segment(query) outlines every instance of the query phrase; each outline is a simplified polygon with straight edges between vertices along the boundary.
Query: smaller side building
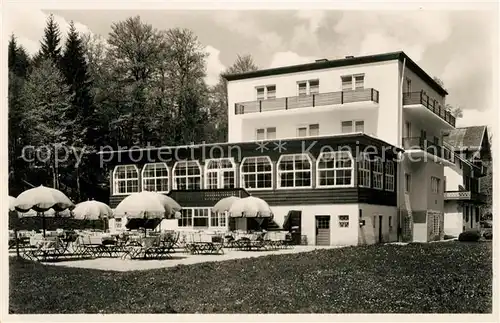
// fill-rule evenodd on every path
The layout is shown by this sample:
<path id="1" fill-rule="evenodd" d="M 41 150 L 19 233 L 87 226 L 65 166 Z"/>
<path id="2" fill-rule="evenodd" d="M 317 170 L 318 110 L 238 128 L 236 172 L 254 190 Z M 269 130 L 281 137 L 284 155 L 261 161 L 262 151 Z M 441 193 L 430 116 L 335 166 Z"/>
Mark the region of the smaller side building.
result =
<path id="1" fill-rule="evenodd" d="M 445 235 L 457 236 L 463 231 L 480 228 L 481 208 L 486 202 L 486 197 L 480 190 L 480 182 L 487 173 L 487 162 L 491 161 L 491 151 L 486 126 L 475 126 L 455 129 L 445 134 L 443 139 L 446 145 L 455 151 L 455 157 L 452 165 L 445 167 L 444 171 L 445 175 L 444 212 L 445 212 L 444 231 Z"/>

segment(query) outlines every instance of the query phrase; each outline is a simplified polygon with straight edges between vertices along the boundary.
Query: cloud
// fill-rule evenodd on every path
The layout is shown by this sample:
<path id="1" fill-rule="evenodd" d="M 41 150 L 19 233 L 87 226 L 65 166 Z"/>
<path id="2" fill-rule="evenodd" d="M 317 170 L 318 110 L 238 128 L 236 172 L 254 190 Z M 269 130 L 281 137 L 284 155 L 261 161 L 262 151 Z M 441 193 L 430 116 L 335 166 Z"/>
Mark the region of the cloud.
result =
<path id="1" fill-rule="evenodd" d="M 403 50 L 416 61 L 421 60 L 425 51 L 432 45 L 445 41 L 450 36 L 452 28 L 448 14 L 445 12 L 431 11 L 424 11 L 371 12 L 345 11 L 333 29 L 342 39 L 345 46 L 350 52 L 343 54 L 364 55 Z"/>
<path id="2" fill-rule="evenodd" d="M 295 65 L 314 62 L 317 58 L 313 57 L 301 56 L 294 52 L 288 51 L 286 52 L 279 52 L 275 53 L 271 61 L 269 68 L 271 68 L 291 65 Z"/>
<path id="3" fill-rule="evenodd" d="M 40 42 L 43 37 L 47 19 L 50 15 L 32 4 L 29 5 L 23 4 L 23 6 L 15 5 L 11 5 L 6 7 L 8 14 L 4 14 L 5 20 L 5 30 L 8 35 L 13 34 L 17 37 L 18 44 L 22 45 L 31 55 L 35 54 L 40 48 Z M 54 15 L 55 21 L 59 26 L 61 33 L 61 45 L 65 42 L 69 28 L 69 22 L 62 17 Z M 91 32 L 91 30 L 85 25 L 78 22 L 74 22 L 75 27 L 78 32 L 85 33 Z"/>
<path id="4" fill-rule="evenodd" d="M 226 66 L 221 62 L 220 57 L 220 50 L 217 49 L 209 45 L 205 47 L 205 50 L 209 55 L 206 61 L 207 67 L 207 72 L 206 70 L 207 75 L 205 79 L 207 84 L 211 86 L 216 85 L 219 80 L 219 76 L 221 72 L 225 70 Z"/>
<path id="5" fill-rule="evenodd" d="M 217 24 L 226 28 L 247 38 L 259 40 L 260 48 L 255 50 L 274 51 L 283 47 L 283 39 L 277 32 L 265 30 L 251 14 L 251 11 L 238 11 L 228 10 L 224 11 L 214 12 L 213 17 L 213 21 Z"/>

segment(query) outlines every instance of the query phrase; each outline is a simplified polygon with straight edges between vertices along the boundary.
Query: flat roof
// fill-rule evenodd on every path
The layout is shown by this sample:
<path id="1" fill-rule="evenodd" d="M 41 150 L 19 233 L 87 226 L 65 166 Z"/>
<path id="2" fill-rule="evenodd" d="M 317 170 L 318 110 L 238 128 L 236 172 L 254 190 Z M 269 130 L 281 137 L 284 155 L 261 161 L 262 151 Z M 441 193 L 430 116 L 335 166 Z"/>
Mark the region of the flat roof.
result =
<path id="1" fill-rule="evenodd" d="M 438 93 L 443 96 L 449 93 L 441 86 L 437 82 L 402 51 L 372 55 L 352 57 L 332 60 L 322 60 L 310 63 L 273 68 L 235 74 L 226 74 L 222 76 L 227 80 L 230 81 L 277 75 L 308 71 L 331 68 L 364 64 L 394 60 L 398 60 L 402 62 L 406 59 L 406 66 L 426 82 Z"/>

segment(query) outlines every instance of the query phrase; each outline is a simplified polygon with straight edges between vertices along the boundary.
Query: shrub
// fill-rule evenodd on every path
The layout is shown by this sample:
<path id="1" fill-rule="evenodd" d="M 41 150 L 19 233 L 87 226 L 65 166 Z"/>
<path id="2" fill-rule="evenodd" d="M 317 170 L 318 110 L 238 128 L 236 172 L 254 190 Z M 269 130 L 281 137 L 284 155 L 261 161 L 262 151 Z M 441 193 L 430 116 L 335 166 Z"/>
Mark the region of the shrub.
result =
<path id="1" fill-rule="evenodd" d="M 463 232 L 459 235 L 458 240 L 464 242 L 477 242 L 481 238 L 481 234 L 479 231 L 475 230 L 469 230 L 471 231 L 467 231 Z"/>
<path id="2" fill-rule="evenodd" d="M 486 231 L 485 233 L 484 231 L 483 237 L 487 240 L 492 240 L 493 236 L 493 232 L 491 231 Z"/>

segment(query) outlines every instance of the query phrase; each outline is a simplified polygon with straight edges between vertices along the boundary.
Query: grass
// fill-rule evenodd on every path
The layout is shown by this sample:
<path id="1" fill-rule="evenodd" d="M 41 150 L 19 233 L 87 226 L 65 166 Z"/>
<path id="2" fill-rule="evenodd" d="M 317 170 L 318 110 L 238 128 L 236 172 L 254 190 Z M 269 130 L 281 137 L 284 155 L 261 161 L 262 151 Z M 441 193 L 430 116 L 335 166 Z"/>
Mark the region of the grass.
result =
<path id="1" fill-rule="evenodd" d="M 447 242 L 443 243 L 352 247 L 303 253 L 208 263 L 138 272 L 107 272 L 94 270 L 43 265 L 23 260 L 10 260 L 10 295 L 9 310 L 11 314 L 46 313 L 420 313 L 492 313 L 492 245 L 488 242 L 475 243 Z"/>

